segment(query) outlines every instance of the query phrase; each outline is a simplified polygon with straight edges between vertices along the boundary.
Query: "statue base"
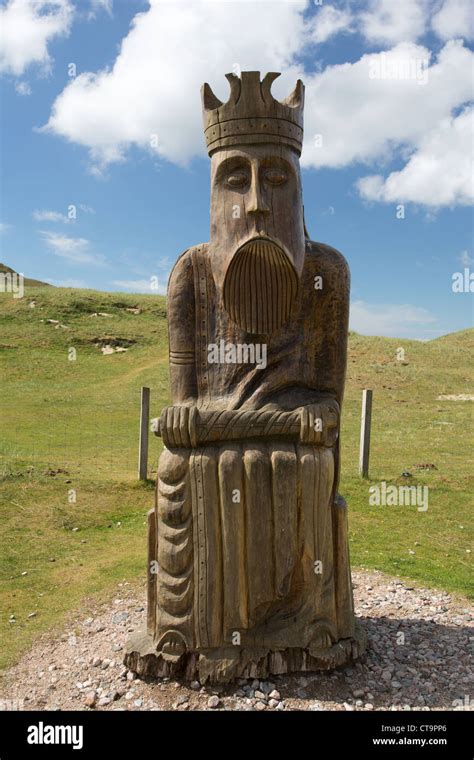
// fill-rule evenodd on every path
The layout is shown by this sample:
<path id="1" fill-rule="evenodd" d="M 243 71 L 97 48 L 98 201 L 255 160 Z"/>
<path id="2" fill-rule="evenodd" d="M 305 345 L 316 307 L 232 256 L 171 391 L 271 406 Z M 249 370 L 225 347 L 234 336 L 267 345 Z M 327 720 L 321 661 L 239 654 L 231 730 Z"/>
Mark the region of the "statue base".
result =
<path id="1" fill-rule="evenodd" d="M 153 639 L 147 632 L 137 632 L 127 642 L 124 664 L 133 672 L 146 677 L 166 677 L 181 678 L 188 681 L 197 680 L 201 683 L 226 683 L 238 678 L 266 678 L 271 675 L 280 675 L 288 673 L 331 670 L 348 664 L 359 658 L 366 650 L 366 634 L 361 625 L 356 622 L 354 636 L 350 638 L 342 639 L 327 649 L 312 649 L 290 648 L 278 650 L 268 650 L 264 648 L 244 648 L 234 647 L 204 650 L 197 652 L 186 652 L 180 656 L 171 656 L 157 652 Z"/>

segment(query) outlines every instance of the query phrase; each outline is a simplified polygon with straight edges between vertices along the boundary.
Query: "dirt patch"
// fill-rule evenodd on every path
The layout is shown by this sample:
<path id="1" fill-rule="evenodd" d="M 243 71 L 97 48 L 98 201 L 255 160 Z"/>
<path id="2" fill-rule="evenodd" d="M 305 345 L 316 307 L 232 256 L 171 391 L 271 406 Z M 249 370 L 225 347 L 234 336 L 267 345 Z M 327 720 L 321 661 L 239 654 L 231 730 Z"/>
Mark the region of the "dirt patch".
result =
<path id="1" fill-rule="evenodd" d="M 474 401 L 474 395 L 470 394 L 450 394 L 446 395 L 441 395 L 437 397 L 437 400 L 456 401 Z"/>
<path id="2" fill-rule="evenodd" d="M 138 342 L 134 339 L 130 339 L 116 336 L 107 335 L 107 336 L 92 338 L 89 342 L 100 348 L 107 346 L 110 346 L 114 348 L 120 347 L 121 348 L 128 348 Z"/>

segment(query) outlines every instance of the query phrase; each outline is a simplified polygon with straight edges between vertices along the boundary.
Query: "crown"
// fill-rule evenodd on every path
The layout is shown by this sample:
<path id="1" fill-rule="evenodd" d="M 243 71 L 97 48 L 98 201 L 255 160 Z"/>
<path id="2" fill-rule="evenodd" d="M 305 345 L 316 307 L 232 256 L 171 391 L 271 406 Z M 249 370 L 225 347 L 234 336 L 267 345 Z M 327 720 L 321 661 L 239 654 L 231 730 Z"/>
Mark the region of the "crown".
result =
<path id="1" fill-rule="evenodd" d="M 218 148 L 249 144 L 274 142 L 286 144 L 301 154 L 303 133 L 304 86 L 299 79 L 294 90 L 284 101 L 277 101 L 270 93 L 272 82 L 281 75 L 275 72 L 268 72 L 260 82 L 260 71 L 242 71 L 240 77 L 232 73 L 225 75 L 230 85 L 230 96 L 226 103 L 221 102 L 214 94 L 209 84 L 205 83 L 201 88 L 204 130 L 209 156 Z"/>

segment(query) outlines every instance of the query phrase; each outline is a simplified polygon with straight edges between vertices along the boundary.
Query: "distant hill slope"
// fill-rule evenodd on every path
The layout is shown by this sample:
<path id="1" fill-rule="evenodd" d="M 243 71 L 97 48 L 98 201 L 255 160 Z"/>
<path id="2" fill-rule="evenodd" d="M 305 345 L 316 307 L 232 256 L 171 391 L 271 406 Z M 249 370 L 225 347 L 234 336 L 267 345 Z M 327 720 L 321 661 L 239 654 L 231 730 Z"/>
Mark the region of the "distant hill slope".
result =
<path id="1" fill-rule="evenodd" d="M 24 276 L 24 285 L 30 287 L 54 287 L 49 283 L 34 279 L 29 278 Z M 6 265 L 0 262 L 0 274 L 4 273 L 9 274 L 13 274 L 17 275 L 18 273 L 14 270 Z"/>

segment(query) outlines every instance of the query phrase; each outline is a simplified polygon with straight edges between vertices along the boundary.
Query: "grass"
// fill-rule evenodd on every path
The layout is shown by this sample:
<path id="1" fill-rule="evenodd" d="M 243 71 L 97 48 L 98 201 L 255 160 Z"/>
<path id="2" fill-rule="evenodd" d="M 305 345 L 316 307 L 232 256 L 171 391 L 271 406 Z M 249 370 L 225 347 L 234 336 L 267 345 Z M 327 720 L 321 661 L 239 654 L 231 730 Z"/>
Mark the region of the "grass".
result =
<path id="1" fill-rule="evenodd" d="M 0 539 L 2 543 L 0 635 L 4 643 L 0 666 L 11 664 L 39 633 L 57 624 L 88 595 L 105 593 L 120 581 L 144 580 L 146 557 L 145 513 L 153 504 L 153 484 L 136 482 L 139 397 L 142 384 L 151 387 L 151 414 L 155 417 L 169 400 L 167 357 L 166 303 L 164 297 L 116 294 L 74 289 L 27 287 L 23 300 L 0 293 L 0 360 L 2 368 L 0 478 Z M 342 476 L 340 488 L 350 506 L 350 547 L 353 566 L 373 568 L 466 595 L 470 594 L 470 516 L 472 484 L 470 469 L 472 402 L 437 401 L 440 394 L 472 393 L 471 356 L 474 331 L 464 331 L 426 343 L 351 335 L 342 429 Z M 429 485 L 429 509 L 422 513 L 414 507 L 370 507 L 369 486 L 382 482 Z M 367 386 L 374 390 L 370 481 L 362 481 L 357 474 L 361 390 Z M 150 477 L 159 456 L 160 440 L 150 441 Z M 129 347 L 127 352 L 102 355 L 100 345 L 111 344 Z M 433 464 L 437 469 L 418 470 L 415 465 Z M 404 362 L 396 357 L 399 348 L 405 349 Z M 413 475 L 408 479 L 400 475 L 405 469 Z M 76 359 L 71 362 L 71 348 L 76 350 Z M 138 306 L 139 315 L 126 310 Z"/>

